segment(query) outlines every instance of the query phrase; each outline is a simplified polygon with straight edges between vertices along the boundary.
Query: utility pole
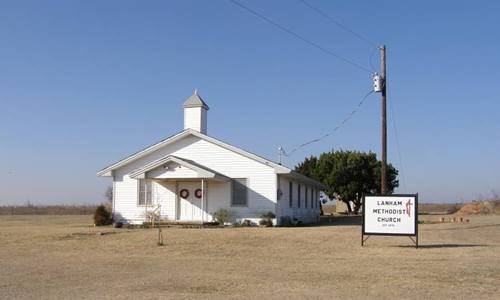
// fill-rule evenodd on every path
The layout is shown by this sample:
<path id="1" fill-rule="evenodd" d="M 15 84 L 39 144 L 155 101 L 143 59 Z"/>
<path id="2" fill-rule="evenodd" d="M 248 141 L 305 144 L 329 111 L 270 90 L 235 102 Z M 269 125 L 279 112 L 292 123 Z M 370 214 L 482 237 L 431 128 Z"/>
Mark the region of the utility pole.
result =
<path id="1" fill-rule="evenodd" d="M 387 83 L 386 68 L 386 49 L 385 45 L 380 46 L 381 68 L 382 85 L 381 98 L 381 123 L 382 149 L 381 176 L 381 194 L 383 195 L 387 194 L 387 132 L 386 106 L 387 97 L 386 96 Z"/>

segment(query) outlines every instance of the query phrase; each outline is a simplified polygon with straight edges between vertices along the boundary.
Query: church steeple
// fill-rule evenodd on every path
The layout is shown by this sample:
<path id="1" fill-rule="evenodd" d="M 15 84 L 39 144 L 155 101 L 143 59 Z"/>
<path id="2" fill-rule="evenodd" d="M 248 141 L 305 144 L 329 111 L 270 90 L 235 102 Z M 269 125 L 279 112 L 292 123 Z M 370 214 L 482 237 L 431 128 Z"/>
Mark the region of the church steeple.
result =
<path id="1" fill-rule="evenodd" d="M 188 129 L 192 129 L 204 134 L 208 133 L 207 132 L 207 112 L 209 109 L 208 105 L 205 103 L 196 90 L 195 90 L 193 94 L 185 101 L 183 105 L 184 111 L 184 130 Z"/>

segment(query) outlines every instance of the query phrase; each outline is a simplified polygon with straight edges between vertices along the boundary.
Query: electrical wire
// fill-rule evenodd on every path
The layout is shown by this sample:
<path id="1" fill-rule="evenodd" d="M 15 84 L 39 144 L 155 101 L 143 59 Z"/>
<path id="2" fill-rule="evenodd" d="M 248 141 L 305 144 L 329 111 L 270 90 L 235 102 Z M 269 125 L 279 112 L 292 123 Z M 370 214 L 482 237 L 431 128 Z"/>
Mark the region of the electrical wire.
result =
<path id="1" fill-rule="evenodd" d="M 373 57 L 377 49 L 379 49 L 378 45 L 377 47 L 376 45 L 374 48 L 373 46 L 369 59 L 369 64 L 371 68 L 374 73 L 378 73 L 377 69 L 378 68 L 374 67 L 373 62 Z"/>
<path id="2" fill-rule="evenodd" d="M 376 43 L 349 28 L 345 25 L 335 19 L 319 8 L 312 5 L 306 1 L 304 0 L 298 0 L 301 2 L 306 6 L 317 13 L 336 25 L 341 28 L 357 37 L 359 39 L 367 43 L 372 46 L 377 47 Z"/>
<path id="3" fill-rule="evenodd" d="M 313 11 L 325 18 L 345 31 L 352 34 L 359 39 L 365 42 L 369 45 L 373 47 L 369 59 L 369 64 L 373 72 L 377 74 L 377 68 L 374 67 L 373 62 L 373 57 L 375 53 L 375 50 L 379 49 L 379 46 L 374 42 L 362 35 L 356 32 L 345 25 L 328 14 L 324 11 L 317 7 L 312 5 L 308 1 L 304 0 L 297 0 Z"/>
<path id="4" fill-rule="evenodd" d="M 244 9 L 248 12 L 261 19 L 283 31 L 296 38 L 310 45 L 311 46 L 316 48 L 327 54 L 345 62 L 346 63 L 351 65 L 359 69 L 372 74 L 371 70 L 340 55 L 320 45 L 315 42 L 311 41 L 304 37 L 285 27 L 281 25 L 269 18 L 261 14 L 236 0 L 230 0 L 230 2 Z"/>
<path id="5" fill-rule="evenodd" d="M 308 145 L 313 143 L 318 142 L 331 135 L 344 126 L 354 115 L 361 107 L 364 103 L 368 96 L 375 92 L 371 89 L 362 99 L 355 108 L 355 109 L 350 112 L 331 132 L 327 133 L 320 137 L 301 144 L 297 146 L 289 152 L 286 152 L 285 149 L 281 148 L 282 153 L 285 157 L 289 157 L 298 150 Z"/>
<path id="6" fill-rule="evenodd" d="M 371 70 L 336 53 L 298 34 L 290 29 L 285 27 L 236 0 L 230 0 L 231 3 L 242 8 L 251 14 L 261 19 L 294 37 L 320 50 L 325 53 L 345 62 L 359 69 L 372 74 Z M 320 137 L 301 144 L 296 147 L 289 152 L 286 152 L 284 148 L 280 148 L 281 153 L 286 157 L 290 157 L 294 153 L 301 148 L 316 142 L 318 142 L 331 135 L 344 126 L 354 115 L 361 107 L 369 95 L 371 95 L 374 91 L 370 90 L 362 99 L 354 110 L 349 113 L 331 132 L 327 133 Z M 352 30 L 318 8 L 313 6 L 304 0 L 299 0 L 305 5 L 318 13 L 333 23 L 371 45 L 376 49 L 377 45 L 370 40 Z M 372 51 L 369 62 L 372 69 L 376 72 L 376 71 L 372 63 L 372 59 L 374 51 Z"/>
<path id="7" fill-rule="evenodd" d="M 408 192 L 406 184 L 406 181 L 404 169 L 402 157 L 400 149 L 400 146 L 398 134 L 396 123 L 395 115 L 393 107 L 392 101 L 389 101 L 391 112 L 393 129 L 396 142 L 396 146 L 399 158 L 400 171 L 404 189 L 406 194 Z"/>

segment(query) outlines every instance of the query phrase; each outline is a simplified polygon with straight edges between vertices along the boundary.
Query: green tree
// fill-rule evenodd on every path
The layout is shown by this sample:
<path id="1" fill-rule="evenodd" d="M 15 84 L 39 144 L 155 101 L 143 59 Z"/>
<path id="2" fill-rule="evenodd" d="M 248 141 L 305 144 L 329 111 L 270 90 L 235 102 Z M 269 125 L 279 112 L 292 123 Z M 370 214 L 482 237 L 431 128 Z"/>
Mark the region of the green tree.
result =
<path id="1" fill-rule="evenodd" d="M 316 178 L 316 176 L 314 173 L 316 169 L 318 161 L 318 158 L 314 156 L 310 156 L 309 158 L 305 158 L 305 160 L 297 165 L 294 170 L 308 177 L 312 178 Z"/>
<path id="2" fill-rule="evenodd" d="M 350 201 L 354 202 L 354 212 L 358 212 L 361 206 L 361 202 L 363 194 L 373 194 L 380 193 L 380 168 L 381 162 L 377 160 L 375 153 L 371 152 L 347 151 L 340 150 L 323 153 L 318 158 L 313 156 L 307 158 L 296 166 L 296 171 L 319 181 L 323 183 L 326 187 L 325 193 L 331 197 L 336 195 L 338 199 L 346 203 L 348 208 L 348 212 L 351 213 Z M 388 164 L 387 171 L 387 179 L 388 192 L 392 193 L 399 184 L 397 179 L 398 171 L 390 164 Z"/>
<path id="3" fill-rule="evenodd" d="M 399 187 L 399 181 L 397 178 L 399 173 L 397 169 L 391 164 L 389 163 L 387 166 L 387 190 L 389 194 L 392 194 L 395 188 Z M 381 193 L 381 161 L 377 161 L 375 167 L 375 179 L 376 177 L 375 184 L 375 189 L 376 193 Z"/>

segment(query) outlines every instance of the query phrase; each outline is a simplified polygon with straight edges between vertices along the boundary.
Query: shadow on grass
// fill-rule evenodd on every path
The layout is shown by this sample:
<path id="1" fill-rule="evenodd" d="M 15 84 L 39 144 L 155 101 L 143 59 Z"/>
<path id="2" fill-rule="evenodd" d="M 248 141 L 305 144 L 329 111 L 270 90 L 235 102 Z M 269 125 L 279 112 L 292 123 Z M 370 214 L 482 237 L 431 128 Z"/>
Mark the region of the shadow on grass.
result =
<path id="1" fill-rule="evenodd" d="M 486 224 L 484 225 L 480 225 L 464 227 L 443 228 L 437 228 L 432 230 L 438 231 L 455 230 L 468 230 L 481 228 L 490 227 L 496 227 L 500 226 L 500 224 Z M 455 224 L 459 224 L 461 223 L 457 223 Z M 440 223 L 435 223 L 438 224 Z"/>
<path id="2" fill-rule="evenodd" d="M 490 245 L 478 244 L 431 244 L 427 245 L 419 245 L 418 248 L 427 249 L 452 248 L 463 248 L 482 247 L 487 247 Z M 415 248 L 415 246 L 413 245 L 401 245 L 395 247 L 404 248 Z"/>

